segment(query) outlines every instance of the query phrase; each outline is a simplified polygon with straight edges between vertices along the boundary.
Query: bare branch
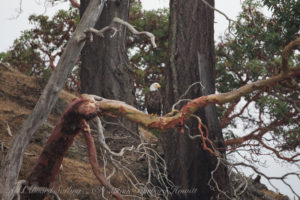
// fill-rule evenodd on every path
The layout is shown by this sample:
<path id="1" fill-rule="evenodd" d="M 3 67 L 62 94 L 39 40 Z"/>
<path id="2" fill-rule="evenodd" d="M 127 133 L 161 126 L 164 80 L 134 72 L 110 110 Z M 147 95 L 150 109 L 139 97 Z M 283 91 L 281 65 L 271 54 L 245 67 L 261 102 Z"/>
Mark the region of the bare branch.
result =
<path id="1" fill-rule="evenodd" d="M 23 2 L 23 0 L 19 0 L 19 4 L 17 10 L 16 8 L 17 15 L 9 18 L 10 20 L 15 19 L 17 19 L 23 12 L 22 6 Z"/>
<path id="2" fill-rule="evenodd" d="M 85 120 L 82 120 L 82 125 L 81 129 L 84 133 L 85 139 L 88 147 L 89 157 L 93 172 L 97 178 L 101 183 L 104 186 L 108 189 L 109 189 L 112 194 L 119 200 L 123 200 L 124 199 L 120 193 L 110 184 L 102 173 L 101 174 L 100 168 L 98 164 L 96 150 L 93 138 L 91 134 L 91 131 L 89 126 Z"/>
<path id="3" fill-rule="evenodd" d="M 104 37 L 104 33 L 109 30 L 113 30 L 114 31 L 111 37 L 114 37 L 117 31 L 117 28 L 114 27 L 114 23 L 118 23 L 123 25 L 127 27 L 129 31 L 130 31 L 134 34 L 139 35 L 145 35 L 150 38 L 152 44 L 155 49 L 157 46 L 155 42 L 155 37 L 152 33 L 145 31 L 138 32 L 132 25 L 125 21 L 119 18 L 115 17 L 110 25 L 105 27 L 100 30 L 99 30 L 92 28 L 88 28 L 85 32 L 85 34 L 77 38 L 77 41 L 80 42 L 88 38 L 90 40 L 92 40 L 92 37 L 90 33 L 93 33 L 97 35 L 97 36 Z"/>
<path id="4" fill-rule="evenodd" d="M 218 9 L 217 9 L 211 5 L 205 0 L 201 0 L 202 2 L 210 8 L 214 10 L 225 17 L 227 19 L 229 24 L 228 25 L 229 28 L 231 24 L 231 22 L 236 22 L 236 21 L 230 18 L 223 12 Z"/>
<path id="5" fill-rule="evenodd" d="M 104 129 L 102 125 L 101 121 L 99 117 L 96 117 L 97 126 L 98 136 L 99 141 L 101 146 L 106 150 L 112 155 L 115 156 L 120 157 L 124 155 L 125 151 L 131 151 L 133 150 L 133 146 L 131 147 L 122 148 L 120 152 L 118 153 L 113 152 L 106 143 L 105 140 L 103 129 L 104 131 Z"/>
<path id="6" fill-rule="evenodd" d="M 296 192 L 291 186 L 290 184 L 285 181 L 285 179 L 289 176 L 296 176 L 300 182 L 300 173 L 293 172 L 287 173 L 281 176 L 276 177 L 272 176 L 268 176 L 261 172 L 255 167 L 251 165 L 247 164 L 243 162 L 238 162 L 240 163 L 235 163 L 231 165 L 236 166 L 241 166 L 245 167 L 250 168 L 256 173 L 260 175 L 266 179 L 273 188 L 277 191 L 278 191 L 278 188 L 273 185 L 271 181 L 274 180 L 279 180 L 283 182 L 284 184 L 288 186 L 293 193 L 293 194 L 299 198 L 300 198 L 300 197 Z"/>
<path id="7" fill-rule="evenodd" d="M 112 178 L 116 173 L 117 171 L 122 173 L 127 180 L 137 193 L 136 195 L 124 195 L 124 197 L 133 197 L 142 199 L 145 195 L 149 195 L 154 198 L 161 198 L 168 199 L 169 191 L 168 193 L 169 188 L 173 186 L 172 182 L 168 180 L 166 164 L 164 160 L 161 157 L 153 148 L 149 147 L 147 143 L 142 143 L 135 147 L 134 146 L 128 147 L 124 147 L 117 153 L 111 150 L 109 146 L 105 143 L 104 129 L 101 122 L 100 118 L 96 118 L 98 139 L 100 144 L 101 158 L 103 162 L 104 173 L 104 177 L 108 180 Z M 146 161 L 148 168 L 148 178 L 146 183 L 141 182 L 135 174 L 135 171 L 133 171 L 127 166 L 131 166 L 131 161 L 127 160 L 127 157 L 131 157 L 137 154 L 146 157 Z M 111 166 L 112 165 L 113 170 L 107 177 L 107 168 Z M 160 183 L 160 187 L 153 183 L 154 179 Z M 156 191 L 156 190 L 161 191 L 157 193 L 149 191 Z M 105 200 L 104 190 L 102 196 Z M 104 99 L 95 97 L 97 99 Z"/>
<path id="8" fill-rule="evenodd" d="M 72 36 L 68 42 L 64 52 L 59 61 L 56 69 L 52 74 L 49 80 L 32 112 L 23 124 L 11 143 L 11 147 L 8 152 L 5 158 L 1 161 L 4 167 L 0 168 L 0 190 L 3 199 L 10 199 L 10 191 L 15 187 L 23 159 L 25 150 L 33 134 L 38 130 L 49 114 L 54 106 L 69 74 L 72 70 L 79 57 L 81 50 L 85 44 L 84 42 L 80 43 L 76 42 L 76 38 L 88 27 L 93 27 L 98 19 L 102 11 L 106 1 L 91 0 L 81 20 Z"/>
<path id="9" fill-rule="evenodd" d="M 156 48 L 157 47 L 155 41 L 155 36 L 151 33 L 146 31 L 142 31 L 140 32 L 135 29 L 132 25 L 125 21 L 119 18 L 115 18 L 114 17 L 113 22 L 119 23 L 124 25 L 134 34 L 139 35 L 143 34 L 149 37 L 154 48 Z"/>

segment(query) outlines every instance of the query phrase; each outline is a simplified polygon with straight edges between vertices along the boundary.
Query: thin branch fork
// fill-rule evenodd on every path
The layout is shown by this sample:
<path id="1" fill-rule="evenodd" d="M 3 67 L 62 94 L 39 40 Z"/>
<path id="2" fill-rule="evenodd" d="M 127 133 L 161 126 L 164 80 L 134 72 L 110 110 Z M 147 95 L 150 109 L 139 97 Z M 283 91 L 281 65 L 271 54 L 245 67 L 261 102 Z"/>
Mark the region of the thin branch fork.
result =
<path id="1" fill-rule="evenodd" d="M 113 30 L 113 34 L 111 36 L 113 38 L 117 31 L 117 29 L 114 24 L 116 23 L 121 24 L 127 27 L 129 31 L 136 35 L 145 35 L 150 38 L 151 43 L 154 48 L 158 47 L 157 46 L 155 42 L 155 37 L 152 33 L 145 31 L 138 32 L 132 25 L 125 21 L 117 17 L 115 17 L 114 19 L 113 17 L 112 23 L 108 26 L 105 27 L 100 30 L 94 29 L 96 28 L 91 28 L 91 27 L 84 31 L 85 34 L 78 37 L 77 41 L 80 42 L 86 39 L 88 39 L 93 42 L 93 38 L 92 33 L 93 33 L 98 36 L 103 37 L 104 37 L 104 33 L 109 30 Z"/>
<path id="2" fill-rule="evenodd" d="M 232 146 L 232 149 L 235 149 L 241 146 L 244 146 L 243 143 L 245 143 L 247 141 L 253 140 L 257 141 L 260 145 L 272 152 L 280 159 L 283 160 L 290 162 L 298 162 L 300 159 L 298 158 L 300 155 L 300 153 L 296 153 L 295 155 L 289 157 L 281 155 L 279 151 L 263 142 L 262 138 L 267 132 L 275 127 L 282 125 L 285 122 L 283 121 L 275 121 L 266 127 L 260 128 L 259 128 L 248 134 L 242 137 L 231 139 L 225 141 L 225 146 Z M 245 145 L 245 146 L 249 146 L 249 144 Z"/>
<path id="3" fill-rule="evenodd" d="M 265 178 L 274 189 L 278 192 L 278 188 L 273 185 L 271 181 L 272 180 L 277 180 L 282 181 L 285 185 L 289 187 L 289 188 L 293 193 L 293 194 L 299 198 L 300 198 L 300 197 L 290 184 L 285 181 L 285 179 L 289 176 L 293 176 L 297 177 L 298 180 L 300 180 L 300 174 L 296 172 L 292 172 L 286 173 L 281 176 L 268 176 L 263 173 L 260 171 L 255 167 L 251 165 L 244 162 L 241 162 L 237 163 L 230 164 L 228 165 L 237 166 L 241 166 L 246 167 L 251 169 L 256 173 L 261 176 Z"/>
<path id="4" fill-rule="evenodd" d="M 119 23 L 126 26 L 133 34 L 140 35 L 144 34 L 145 35 L 150 38 L 152 44 L 155 49 L 157 46 L 155 42 L 155 36 L 151 33 L 146 31 L 142 31 L 140 32 L 135 29 L 132 25 L 125 21 L 119 18 L 115 17 L 112 22 Z"/>

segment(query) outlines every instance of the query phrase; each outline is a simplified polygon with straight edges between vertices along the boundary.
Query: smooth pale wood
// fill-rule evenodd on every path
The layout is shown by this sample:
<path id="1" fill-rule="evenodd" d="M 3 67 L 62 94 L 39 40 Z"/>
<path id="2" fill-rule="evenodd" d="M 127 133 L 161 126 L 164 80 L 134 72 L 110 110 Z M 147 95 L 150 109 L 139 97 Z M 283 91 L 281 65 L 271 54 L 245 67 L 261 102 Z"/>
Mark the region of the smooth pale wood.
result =
<path id="1" fill-rule="evenodd" d="M 93 27 L 98 19 L 102 11 L 106 1 L 95 0 L 91 0 L 81 20 L 66 47 L 64 52 L 59 61 L 56 69 L 52 74 L 43 92 L 32 113 L 22 125 L 19 131 L 14 138 L 6 157 L 2 160 L 0 174 L 0 188 L 3 200 L 9 200 L 14 188 L 17 180 L 23 159 L 24 152 L 32 136 L 41 126 L 51 111 L 57 100 L 60 92 L 64 85 L 68 75 L 71 71 L 76 63 L 80 55 L 80 53 L 85 43 L 85 40 L 78 42 L 84 35 L 84 31 L 88 28 Z"/>
<path id="2" fill-rule="evenodd" d="M 184 122 L 190 118 L 192 114 L 209 105 L 214 104 L 222 104 L 234 101 L 255 91 L 263 89 L 265 87 L 274 87 L 278 82 L 299 77 L 300 75 L 300 66 L 292 68 L 286 73 L 282 73 L 278 75 L 262 80 L 257 81 L 243 86 L 235 90 L 226 93 L 212 94 L 206 96 L 202 96 L 194 99 L 175 112 L 171 112 L 161 117 L 153 115 L 149 115 L 137 109 L 136 108 L 121 101 L 113 100 L 106 99 L 97 97 L 102 100 L 96 102 L 96 104 L 104 114 L 111 114 L 117 116 L 121 116 L 139 124 L 147 128 L 154 128 L 162 130 L 177 128 L 183 126 Z M 86 98 L 92 98 L 88 96 L 90 95 L 85 95 Z"/>

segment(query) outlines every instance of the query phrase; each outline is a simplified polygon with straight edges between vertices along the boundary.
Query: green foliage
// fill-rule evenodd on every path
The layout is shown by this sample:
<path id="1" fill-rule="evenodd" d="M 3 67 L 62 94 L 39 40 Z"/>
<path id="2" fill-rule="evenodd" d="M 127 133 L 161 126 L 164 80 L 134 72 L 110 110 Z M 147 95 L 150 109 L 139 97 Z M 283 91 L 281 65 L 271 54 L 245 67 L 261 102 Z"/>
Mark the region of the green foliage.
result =
<path id="1" fill-rule="evenodd" d="M 289 41 L 296 39 L 297 36 L 299 36 L 300 18 L 300 1 L 298 0 L 291 0 L 287 1 L 277 0 L 261 0 L 263 4 L 269 8 L 272 12 L 275 19 L 276 19 L 276 23 L 274 27 L 276 29 L 278 29 L 282 31 L 282 38 L 286 45 Z"/>
<path id="2" fill-rule="evenodd" d="M 1 54 L 0 58 L 2 62 L 6 62 L 11 64 L 11 66 L 15 67 L 20 71 L 28 75 L 34 75 L 42 78 L 48 80 L 63 50 L 72 33 L 75 29 L 76 25 L 79 21 L 79 12 L 75 8 L 71 8 L 67 11 L 61 10 L 51 19 L 47 16 L 41 15 L 31 15 L 29 18 L 29 22 L 34 25 L 34 28 L 24 31 L 19 38 L 15 40 L 9 51 Z M 70 86 L 75 86 L 73 80 L 66 83 Z M 75 80 L 77 79 L 76 70 L 75 70 L 72 76 Z"/>
<path id="3" fill-rule="evenodd" d="M 63 49 L 80 19 L 78 9 L 71 7 L 68 11 L 60 10 L 51 20 L 48 16 L 40 15 L 33 15 L 29 17 L 29 21 L 34 25 L 34 28 L 23 32 L 20 38 L 16 39 L 13 45 L 9 51 L 1 53 L 0 58 L 2 62 L 7 62 L 21 71 L 29 75 L 35 75 L 47 79 L 63 51 Z M 144 95 L 144 88 L 147 88 L 153 82 L 160 82 L 162 86 L 165 75 L 164 70 L 168 42 L 168 10 L 164 9 L 160 10 L 144 11 L 139 1 L 131 1 L 131 7 L 129 21 L 132 24 L 139 30 L 143 30 L 151 32 L 156 36 L 156 41 L 158 48 L 154 49 L 151 44 L 148 38 L 129 34 L 127 41 L 128 51 L 132 67 L 135 73 L 135 80 L 137 89 L 140 90 L 140 96 Z M 78 79 L 78 73 L 79 69 L 77 66 L 66 84 L 71 88 L 76 87 Z"/>
<path id="4" fill-rule="evenodd" d="M 281 58 L 281 54 L 283 47 L 299 36 L 300 18 L 300 1 L 257 0 L 248 0 L 243 2 L 242 11 L 238 17 L 237 22 L 231 26 L 228 33 L 216 47 L 216 56 L 217 60 L 216 64 L 217 76 L 216 87 L 218 92 L 227 92 L 240 87 L 248 83 L 267 78 L 280 73 Z M 299 86 L 291 82 L 299 82 L 299 80 L 291 80 L 279 83 L 275 88 L 270 88 L 266 87 L 264 91 L 255 94 L 251 94 L 237 104 L 234 102 L 221 106 L 219 110 L 221 118 L 224 122 L 223 127 L 234 127 L 242 121 L 250 127 L 258 132 L 265 128 L 272 134 L 277 134 L 277 138 L 282 138 L 287 139 L 280 141 L 285 148 L 291 137 L 287 136 L 290 131 L 300 131 L 299 94 Z M 296 53 L 290 56 L 289 65 L 295 66 L 300 64 L 299 54 Z M 261 10 L 263 6 L 267 6 L 274 14 L 270 17 L 265 17 Z M 300 137 L 295 137 L 294 146 L 300 145 Z M 232 131 L 226 129 L 226 136 L 233 137 Z M 272 123 L 280 125 L 271 127 Z M 249 108 L 253 111 L 244 112 Z M 232 119 L 225 123 L 226 119 Z M 228 112 L 229 108 L 233 110 Z"/>
<path id="5" fill-rule="evenodd" d="M 271 119 L 276 120 L 278 119 L 287 117 L 286 113 L 287 114 L 289 110 L 289 108 L 288 103 L 280 100 L 271 96 L 262 96 L 262 97 L 258 99 L 256 104 L 259 108 L 260 109 L 264 111 L 264 113 L 268 113 Z"/>
<path id="6" fill-rule="evenodd" d="M 168 31 L 169 11 L 166 9 L 162 9 L 147 11 L 142 9 L 142 4 L 138 1 L 133 1 L 131 5 L 129 22 L 139 30 L 147 31 L 152 33 L 155 35 L 156 39 L 157 48 L 153 48 L 148 38 L 134 35 L 130 35 L 127 41 L 128 53 L 130 56 L 130 61 L 135 73 L 135 79 L 136 87 L 139 92 L 137 98 L 139 103 L 143 108 L 143 102 L 141 97 L 147 92 L 151 83 L 155 82 L 159 82 L 164 87 L 165 74 L 164 69 L 167 58 L 168 40 Z"/>
<path id="7" fill-rule="evenodd" d="M 269 0 L 246 0 L 243 4 L 242 10 L 235 24 L 230 27 L 230 31 L 216 46 L 216 71 L 217 75 L 216 86 L 218 92 L 227 92 L 252 82 L 272 76 L 280 73 L 281 57 L 281 52 L 284 46 L 299 36 L 300 18 L 300 1 L 296 0 L 287 1 Z M 247 123 L 247 127 L 258 128 L 269 128 L 269 132 L 282 140 L 281 149 L 286 150 L 298 148 L 300 141 L 299 87 L 295 89 L 291 81 L 279 83 L 274 90 L 266 87 L 264 91 L 249 95 L 239 102 L 231 102 L 218 108 L 219 115 L 222 120 L 225 134 L 226 139 L 237 137 L 230 128 L 235 128 L 241 121 Z M 36 27 L 23 32 L 20 38 L 16 39 L 13 45 L 9 51 L 0 53 L 0 61 L 9 63 L 25 73 L 31 75 L 36 75 L 48 79 L 67 42 L 79 21 L 79 14 L 77 9 L 71 8 L 67 11 L 60 11 L 52 18 L 41 15 L 33 15 L 28 19 Z M 152 32 L 156 37 L 157 49 L 153 48 L 148 38 L 134 35 L 128 32 L 127 45 L 131 65 L 134 72 L 138 103 L 142 109 L 144 93 L 148 92 L 150 84 L 159 81 L 163 88 L 166 76 L 164 68 L 167 62 L 169 14 L 168 9 L 163 9 L 147 11 L 143 10 L 140 1 L 131 1 L 131 7 L 129 21 L 137 29 Z M 74 87 L 78 78 L 78 66 L 73 72 L 67 83 L 69 87 Z M 289 65 L 294 66 L 300 64 L 299 54 L 290 55 Z M 265 17 L 261 10 L 262 6 L 267 6 L 273 13 L 271 17 Z M 249 107 L 256 109 L 254 114 L 250 112 L 246 112 Z M 268 127 L 273 123 L 278 123 L 278 126 Z"/>
<path id="8" fill-rule="evenodd" d="M 32 37 L 33 33 L 29 31 L 24 31 L 21 36 L 21 37 L 15 40 L 14 43 L 14 49 L 5 53 L 2 53 L 1 57 L 1 61 L 4 62 L 8 62 L 13 66 L 17 66 L 20 71 L 30 75 L 32 71 L 36 71 L 38 75 L 40 73 L 39 68 L 39 64 L 44 62 L 43 61 L 39 52 L 34 51 L 34 49 L 31 45 L 30 41 L 29 41 Z"/>

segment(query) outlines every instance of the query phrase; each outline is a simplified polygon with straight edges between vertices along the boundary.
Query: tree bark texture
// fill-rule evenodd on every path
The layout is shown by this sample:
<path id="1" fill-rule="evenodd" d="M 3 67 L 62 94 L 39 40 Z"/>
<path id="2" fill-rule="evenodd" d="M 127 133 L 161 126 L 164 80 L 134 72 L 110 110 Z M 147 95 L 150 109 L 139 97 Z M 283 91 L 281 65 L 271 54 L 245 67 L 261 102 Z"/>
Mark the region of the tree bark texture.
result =
<path id="1" fill-rule="evenodd" d="M 23 159 L 24 152 L 32 136 L 40 127 L 50 113 L 58 98 L 60 92 L 64 85 L 68 75 L 72 70 L 79 57 L 81 50 L 86 42 L 78 42 L 78 38 L 83 35 L 86 29 L 94 26 L 98 18 L 102 11 L 104 5 L 104 1 L 92 0 L 86 10 L 86 11 L 67 45 L 64 52 L 59 61 L 56 69 L 52 74 L 35 107 L 31 115 L 26 120 L 12 141 L 10 148 L 6 156 L 1 162 L 0 177 L 0 198 L 5 199 L 10 199 L 13 194 Z"/>
<path id="2" fill-rule="evenodd" d="M 134 105 L 135 99 L 134 94 L 133 73 L 130 68 L 125 46 L 126 34 L 126 30 L 124 26 L 119 24 L 116 24 L 118 31 L 114 37 L 111 37 L 112 32 L 106 32 L 104 38 L 96 36 L 93 42 L 87 42 L 82 52 L 82 62 L 80 74 L 81 86 L 82 93 L 86 93 L 95 94 L 107 98 L 120 100 L 132 105 Z M 114 17 L 118 17 L 128 22 L 129 10 L 130 5 L 128 0 L 123 0 L 121 1 L 107 1 L 107 4 L 95 27 L 98 30 L 106 26 L 110 25 Z M 86 0 L 81 0 L 81 13 L 85 8 L 88 1 Z"/>
<path id="3" fill-rule="evenodd" d="M 65 110 L 59 122 L 53 131 L 46 144 L 38 160 L 31 173 L 27 178 L 27 183 L 26 187 L 22 189 L 22 200 L 37 200 L 44 199 L 46 192 L 34 192 L 27 188 L 33 186 L 32 190 L 38 189 L 34 187 L 39 187 L 48 188 L 55 179 L 58 173 L 64 157 L 67 151 L 72 144 L 76 135 L 80 132 L 81 129 L 80 126 L 83 119 L 88 120 L 96 116 L 99 111 L 92 100 L 85 98 L 77 98 L 71 102 Z"/>
<path id="4" fill-rule="evenodd" d="M 184 99 L 191 99 L 210 94 L 215 93 L 215 77 L 214 54 L 214 11 L 208 7 L 200 0 L 170 0 L 170 7 L 169 44 L 167 68 L 168 74 L 164 102 L 164 113 L 170 111 L 172 106 L 188 88 L 192 84 L 200 81 L 202 86 L 198 85 L 193 87 Z M 211 176 L 210 172 L 216 167 L 216 160 L 214 156 L 210 155 L 208 151 L 204 151 L 200 140 L 192 140 L 186 135 L 187 129 L 184 134 L 175 131 L 171 131 L 165 136 L 163 136 L 163 144 L 170 177 L 176 186 L 193 191 L 185 193 L 174 193 L 173 199 L 195 199 L 208 200 L 215 195 L 208 185 L 209 180 Z M 217 111 L 215 105 L 210 105 L 200 110 L 197 114 L 208 128 L 211 141 L 217 141 L 217 147 L 224 147 L 224 142 L 219 121 L 217 115 Z M 222 167 L 217 171 L 214 177 L 219 183 L 219 187 L 224 189 L 229 180 L 226 174 L 226 168 Z M 194 121 L 189 124 L 191 135 L 199 134 L 197 127 L 197 122 Z M 214 7 L 214 0 L 208 0 L 209 3 Z"/>
<path id="5" fill-rule="evenodd" d="M 106 98 L 121 100 L 131 105 L 135 105 L 134 84 L 134 74 L 130 67 L 125 45 L 126 43 L 126 30 L 125 26 L 116 23 L 115 26 L 119 31 L 112 38 L 113 31 L 109 31 L 104 34 L 105 38 L 101 37 L 95 36 L 93 42 L 87 42 L 82 52 L 81 57 L 82 63 L 80 72 L 81 88 L 82 93 L 94 94 Z M 127 22 L 129 17 L 130 0 L 122 0 L 120 1 L 107 1 L 106 6 L 104 10 L 96 24 L 95 28 L 99 30 L 111 24 L 114 17 L 117 17 Z M 104 125 L 107 132 L 114 133 L 124 132 L 125 130 L 115 126 L 116 125 Z M 123 123 L 132 130 L 136 130 L 136 125 L 126 120 L 122 119 Z M 80 12 L 83 13 L 88 3 L 88 0 L 81 0 Z M 116 119 L 109 117 L 105 117 L 105 120 L 111 122 L 117 122 Z"/>

